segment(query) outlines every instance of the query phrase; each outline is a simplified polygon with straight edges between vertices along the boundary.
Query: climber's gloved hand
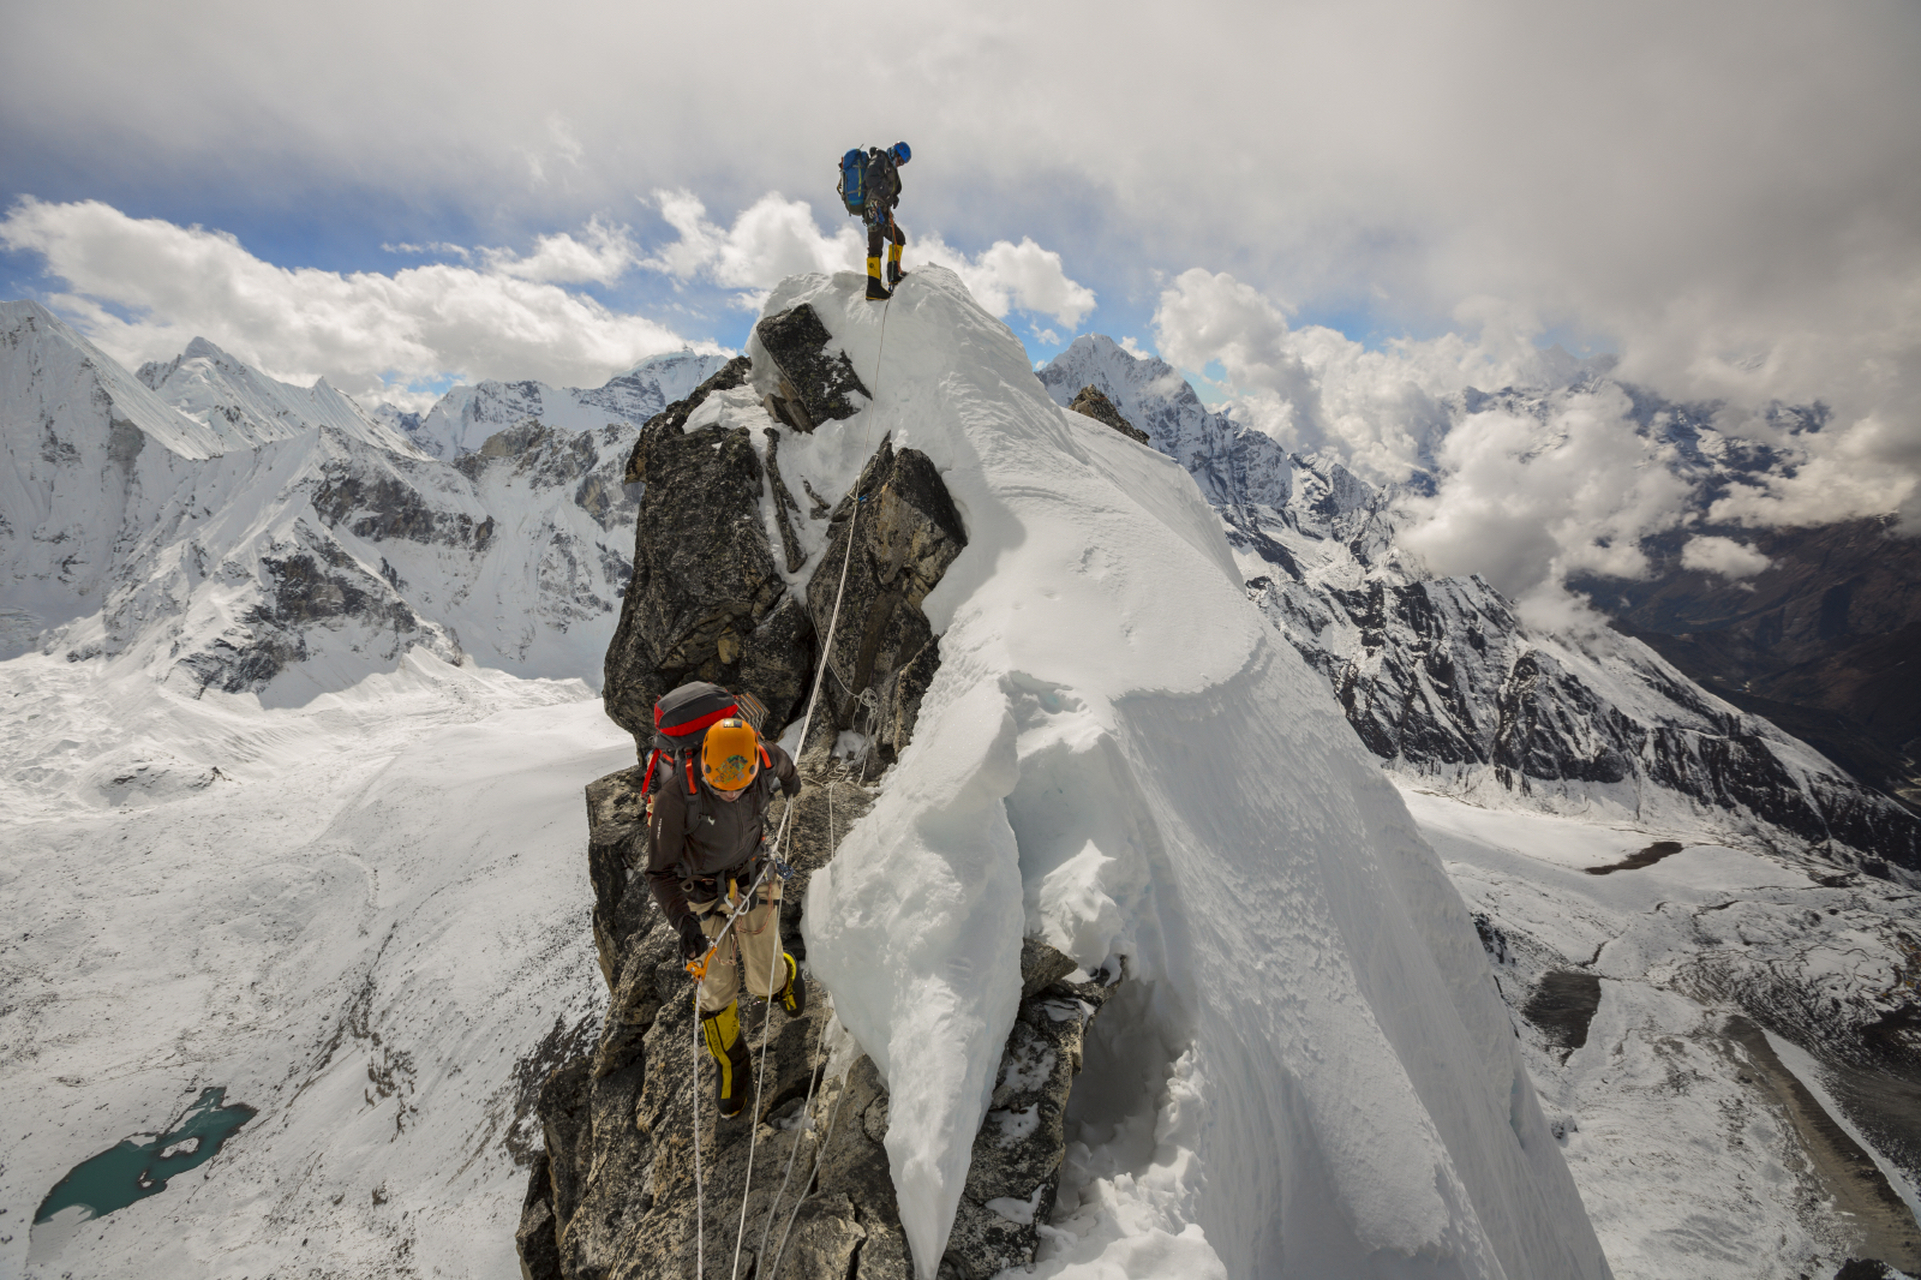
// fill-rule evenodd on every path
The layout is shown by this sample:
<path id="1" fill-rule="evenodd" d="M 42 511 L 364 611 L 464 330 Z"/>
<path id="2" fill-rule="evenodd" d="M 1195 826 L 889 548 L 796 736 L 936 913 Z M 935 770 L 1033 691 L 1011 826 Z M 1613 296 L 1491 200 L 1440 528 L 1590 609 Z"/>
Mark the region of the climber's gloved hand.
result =
<path id="1" fill-rule="evenodd" d="M 679 918 L 677 926 L 680 937 L 680 951 L 684 962 L 692 962 L 704 955 L 708 948 L 707 940 L 696 917 L 690 913 Z"/>

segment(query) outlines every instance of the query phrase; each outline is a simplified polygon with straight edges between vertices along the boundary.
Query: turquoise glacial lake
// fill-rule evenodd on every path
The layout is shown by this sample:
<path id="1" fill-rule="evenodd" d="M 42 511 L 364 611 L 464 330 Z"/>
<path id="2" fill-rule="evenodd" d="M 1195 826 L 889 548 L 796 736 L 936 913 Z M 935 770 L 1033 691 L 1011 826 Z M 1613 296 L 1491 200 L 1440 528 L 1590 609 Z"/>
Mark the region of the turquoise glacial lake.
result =
<path id="1" fill-rule="evenodd" d="M 256 1109 L 240 1104 L 224 1105 L 225 1088 L 206 1088 L 168 1132 L 144 1141 L 147 1135 L 135 1135 L 77 1165 L 51 1189 L 34 1216 L 35 1227 L 56 1220 L 68 1226 L 105 1215 L 165 1190 L 169 1179 L 200 1166 L 217 1154 L 231 1136 L 257 1114 Z"/>

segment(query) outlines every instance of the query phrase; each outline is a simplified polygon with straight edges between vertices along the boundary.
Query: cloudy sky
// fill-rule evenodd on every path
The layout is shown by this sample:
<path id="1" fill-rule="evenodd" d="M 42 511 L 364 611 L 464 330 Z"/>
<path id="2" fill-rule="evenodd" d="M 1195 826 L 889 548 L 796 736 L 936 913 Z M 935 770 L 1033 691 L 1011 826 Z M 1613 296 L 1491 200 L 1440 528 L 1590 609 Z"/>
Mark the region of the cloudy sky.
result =
<path id="1" fill-rule="evenodd" d="M 1921 4 L 1844 2 L 1376 3 L 847 5 L 425 4 L 347 0 L 320 8 L 186 0 L 170 5 L 74 0 L 12 11 L 0 61 L 0 290 L 51 304 L 123 360 L 171 356 L 198 333 L 283 378 L 327 378 L 360 396 L 416 400 L 454 380 L 518 376 L 589 385 L 651 353 L 688 344 L 740 345 L 760 294 L 786 272 L 853 265 L 861 243 L 833 194 L 835 157 L 849 145 L 907 139 L 915 150 L 900 215 L 915 259 L 954 266 L 1043 360 L 1079 333 L 1102 331 L 1158 351 L 1294 444 L 1338 446 L 1379 479 L 1407 467 L 1432 396 L 1536 373 L 1541 347 L 1619 355 L 1619 374 L 1675 398 L 1723 401 L 1731 424 L 1778 399 L 1833 409 L 1798 470 L 1722 516 L 1769 523 L 1904 509 L 1916 517 L 1921 440 Z M 1566 404 L 1565 455 L 1535 473 L 1502 421 L 1468 423 L 1437 457 L 1460 504 L 1428 531 L 1438 568 L 1458 569 L 1480 539 L 1517 536 L 1485 518 L 1519 485 L 1552 513 L 1606 508 L 1507 580 L 1555 576 L 1595 549 L 1595 527 L 1645 533 L 1679 508 L 1620 435 L 1621 404 Z M 1696 558 L 1738 570 L 1749 562 L 1706 542 Z"/>

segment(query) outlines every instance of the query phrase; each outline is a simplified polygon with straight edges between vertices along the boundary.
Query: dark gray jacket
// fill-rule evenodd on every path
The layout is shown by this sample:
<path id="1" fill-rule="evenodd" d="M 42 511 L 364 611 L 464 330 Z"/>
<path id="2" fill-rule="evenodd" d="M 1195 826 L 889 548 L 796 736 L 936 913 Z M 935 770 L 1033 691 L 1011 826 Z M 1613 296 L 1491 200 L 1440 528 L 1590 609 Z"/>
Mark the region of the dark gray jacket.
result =
<path id="1" fill-rule="evenodd" d="M 675 922 L 689 913 L 690 892 L 702 902 L 726 892 L 726 879 L 750 880 L 764 839 L 764 821 L 776 787 L 792 798 L 802 786 L 792 759 L 779 745 L 765 745 L 771 763 L 738 799 L 729 802 L 716 795 L 700 776 L 697 759 L 690 770 L 694 795 L 689 795 L 689 772 L 684 763 L 676 776 L 655 781 L 646 873 L 654 898 L 669 921 Z"/>

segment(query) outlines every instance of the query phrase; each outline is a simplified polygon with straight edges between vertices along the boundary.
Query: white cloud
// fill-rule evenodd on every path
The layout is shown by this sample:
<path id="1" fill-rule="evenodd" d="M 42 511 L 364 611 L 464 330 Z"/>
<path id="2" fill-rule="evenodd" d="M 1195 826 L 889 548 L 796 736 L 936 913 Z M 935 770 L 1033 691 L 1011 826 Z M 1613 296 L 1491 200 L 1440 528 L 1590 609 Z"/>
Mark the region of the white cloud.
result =
<path id="1" fill-rule="evenodd" d="M 704 277 L 728 288 L 747 290 L 756 301 L 784 277 L 801 272 L 865 271 L 866 232 L 848 219 L 830 236 L 819 231 L 810 205 L 769 191 L 741 213 L 729 229 L 708 221 L 704 203 L 687 191 L 655 193 L 663 216 L 679 236 L 641 264 L 682 280 Z M 937 233 L 917 236 L 910 232 L 902 262 L 910 271 L 917 260 L 952 268 L 986 309 L 1002 318 L 1012 309 L 1049 317 L 1072 329 L 1094 308 L 1094 293 L 1066 276 L 1060 255 L 1024 237 L 1019 245 L 1000 240 L 972 259 L 948 246 Z"/>
<path id="2" fill-rule="evenodd" d="M 1899 513 L 1907 533 L 1921 533 L 1921 418 L 1897 427 L 1878 412 L 1841 428 L 1797 436 L 1778 442 L 1797 464 L 1790 470 L 1759 477 L 1756 484 L 1737 487 L 1711 505 L 1711 519 L 1755 526 L 1811 526 L 1857 517 Z"/>
<path id="3" fill-rule="evenodd" d="M 1682 550 L 1681 563 L 1684 568 L 1717 574 L 1733 581 L 1757 575 L 1773 563 L 1766 555 L 1749 546 L 1721 536 L 1697 536 L 1690 539 Z"/>
<path id="4" fill-rule="evenodd" d="M 152 219 L 134 219 L 97 200 L 57 205 L 23 198 L 0 223 L 0 244 L 44 255 L 49 274 L 66 281 L 68 291 L 49 298 L 111 354 L 130 364 L 177 354 L 194 335 L 206 337 L 275 377 L 301 383 L 322 376 L 349 393 L 379 393 L 389 384 L 444 378 L 536 378 L 560 384 L 593 385 L 649 356 L 687 346 L 680 337 L 650 319 L 619 314 L 554 282 L 607 279 L 635 255 L 624 230 L 590 223 L 581 241 L 565 234 L 543 238 L 528 258 L 486 251 L 484 268 L 435 263 L 386 274 L 281 268 L 255 257 L 229 234 Z"/>
<path id="5" fill-rule="evenodd" d="M 550 283 L 613 283 L 641 258 L 627 227 L 610 227 L 596 218 L 590 220 L 580 241 L 566 232 L 538 237 L 534 253 L 524 258 L 504 249 L 482 249 L 480 255 L 491 273 L 526 280 Z"/>
<path id="6" fill-rule="evenodd" d="M 1481 573 L 1510 596 L 1522 598 L 1545 591 L 1553 593 L 1570 574 L 1591 573 L 1624 578 L 1642 577 L 1649 568 L 1639 540 L 1679 523 L 1689 484 L 1670 470 L 1668 449 L 1636 434 L 1628 398 L 1615 387 L 1595 392 L 1562 395 L 1553 399 L 1546 424 L 1499 409 L 1467 416 L 1445 436 L 1436 452 L 1440 481 L 1433 497 L 1410 497 L 1404 504 L 1403 543 L 1439 574 Z"/>
<path id="7" fill-rule="evenodd" d="M 199 190 L 263 219 L 287 208 L 362 210 L 341 192 L 415 210 L 448 209 L 502 225 L 569 227 L 655 187 L 686 187 L 731 210 L 772 188 L 832 204 L 832 159 L 843 146 L 908 138 L 917 149 L 903 213 L 910 230 L 940 227 L 958 243 L 1067 246 L 1073 273 L 1108 298 L 1133 297 L 1153 275 L 1203 263 L 1312 310 L 1366 303 L 1385 324 L 1432 334 L 1473 297 L 1507 298 L 1551 324 L 1605 337 L 1634 378 L 1675 397 L 1831 402 L 1842 425 L 1878 415 L 1913 436 L 1921 369 L 1921 141 L 1921 8 L 1906 0 L 1823 6 L 1780 0 L 1624 0 L 1614 5 L 1424 5 L 1403 0 L 1185 5 L 1173 39 L 1163 8 L 1133 2 L 910 7 L 890 14 L 886 39 L 848 41 L 872 16 L 859 4 L 640 7 L 587 0 L 569 24 L 532 24 L 503 0 L 478 0 L 454 23 L 432 5 L 338 0 L 319 25 L 287 6 L 97 2 L 14 6 L 0 53 L 0 118 L 8 121 L 8 191 L 66 190 L 80 173 L 163 207 L 188 207 Z M 829 67 L 862 92 L 796 94 L 793 67 Z M 1037 289 L 1008 304 L 1058 314 Z M 875 102 L 886 102 L 890 134 L 872 134 Z M 445 239 L 428 225 L 392 234 Z"/>
<path id="8" fill-rule="evenodd" d="M 917 247 L 922 258 L 955 271 L 985 308 L 997 316 L 1004 316 L 1012 309 L 1049 317 L 1071 331 L 1077 327 L 1097 303 L 1094 292 L 1066 276 L 1060 255 L 1024 236 L 1018 245 L 1000 239 L 970 261 L 964 254 L 947 246 L 937 234 L 923 237 Z M 917 246 L 910 239 L 909 252 Z"/>
<path id="9" fill-rule="evenodd" d="M 1440 399 L 1472 385 L 1487 389 L 1551 381 L 1551 373 L 1531 340 L 1537 328 L 1528 312 L 1489 298 L 1471 298 L 1456 310 L 1464 330 L 1424 341 L 1399 341 L 1374 351 L 1326 326 L 1289 327 L 1288 308 L 1228 274 L 1194 269 L 1182 273 L 1163 291 L 1153 320 L 1160 349 L 1167 360 L 1197 372 L 1218 359 L 1233 396 L 1236 415 L 1302 452 L 1334 449 L 1357 474 L 1377 483 L 1401 482 L 1413 471 L 1433 466 L 1432 450 L 1447 427 Z"/>

